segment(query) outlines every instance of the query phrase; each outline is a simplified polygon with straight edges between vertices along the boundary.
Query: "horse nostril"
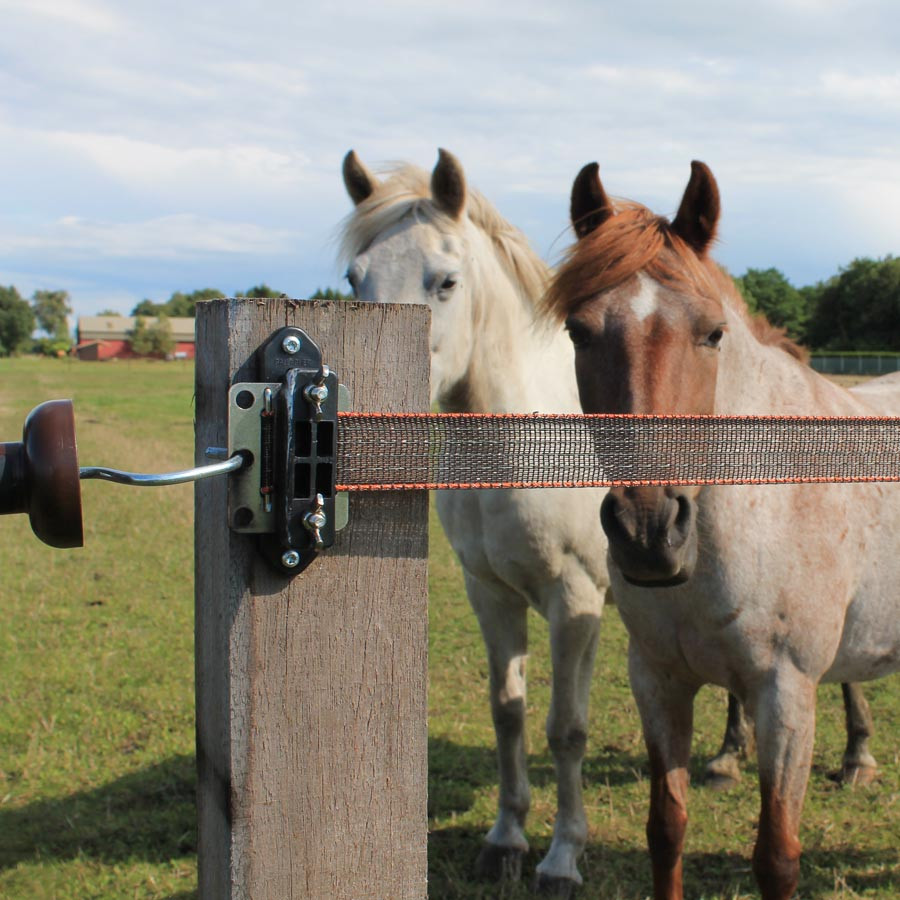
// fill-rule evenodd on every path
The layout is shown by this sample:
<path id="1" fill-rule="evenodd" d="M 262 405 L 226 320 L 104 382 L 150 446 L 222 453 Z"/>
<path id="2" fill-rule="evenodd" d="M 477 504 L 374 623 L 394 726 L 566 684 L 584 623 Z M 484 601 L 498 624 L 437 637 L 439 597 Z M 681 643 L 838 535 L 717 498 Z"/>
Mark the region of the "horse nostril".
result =
<path id="1" fill-rule="evenodd" d="M 624 503 L 612 490 L 604 499 L 601 505 L 600 517 L 602 526 L 610 539 L 618 538 L 633 542 L 636 538 L 638 530 L 637 525 L 637 519 L 632 504 Z"/>
<path id="2" fill-rule="evenodd" d="M 666 532 L 666 544 L 675 550 L 682 547 L 691 534 L 694 516 L 694 508 L 689 498 L 683 495 L 678 495 L 670 500 L 670 509 Z"/>

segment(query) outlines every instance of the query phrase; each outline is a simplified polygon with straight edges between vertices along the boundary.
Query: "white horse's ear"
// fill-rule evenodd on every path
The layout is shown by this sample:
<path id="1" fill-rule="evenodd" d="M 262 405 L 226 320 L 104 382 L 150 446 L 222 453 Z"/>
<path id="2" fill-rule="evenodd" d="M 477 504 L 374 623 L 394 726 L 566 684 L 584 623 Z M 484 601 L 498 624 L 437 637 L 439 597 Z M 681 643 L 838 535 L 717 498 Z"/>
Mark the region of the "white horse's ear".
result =
<path id="1" fill-rule="evenodd" d="M 613 207 L 606 194 L 599 177 L 599 165 L 595 162 L 585 165 L 576 177 L 572 189 L 570 205 L 570 217 L 576 236 L 580 239 L 585 237 L 605 222 L 613 213 Z"/>
<path id="2" fill-rule="evenodd" d="M 677 214 L 672 224 L 672 230 L 696 251 L 697 255 L 703 256 L 715 238 L 717 225 L 720 213 L 720 200 L 717 184 L 708 166 L 696 160 L 691 163 L 691 176 Z"/>
<path id="3" fill-rule="evenodd" d="M 379 181 L 360 160 L 352 148 L 344 158 L 342 168 L 343 178 L 346 189 L 354 204 L 358 205 L 370 196 L 378 186 Z"/>
<path id="4" fill-rule="evenodd" d="M 466 200 L 466 181 L 462 166 L 453 154 L 443 149 L 439 149 L 439 157 L 431 178 L 431 190 L 434 201 L 441 210 L 453 219 L 459 219 L 463 212 Z"/>

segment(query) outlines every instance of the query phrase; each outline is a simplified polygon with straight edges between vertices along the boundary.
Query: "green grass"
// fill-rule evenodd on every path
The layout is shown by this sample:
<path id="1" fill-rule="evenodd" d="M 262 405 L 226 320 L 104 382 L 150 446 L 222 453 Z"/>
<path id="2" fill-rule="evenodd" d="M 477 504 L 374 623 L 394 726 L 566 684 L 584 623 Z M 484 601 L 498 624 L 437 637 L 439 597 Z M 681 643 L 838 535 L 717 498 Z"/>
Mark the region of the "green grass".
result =
<path id="1" fill-rule="evenodd" d="M 193 680 L 192 491 L 189 485 L 148 492 L 91 481 L 83 484 L 86 544 L 83 550 L 54 551 L 35 540 L 24 517 L 0 517 L 0 897 L 14 900 L 49 898 L 190 898 L 195 890 Z M 483 646 L 463 591 L 458 566 L 434 518 L 431 527 L 429 874 L 431 898 L 525 898 L 525 887 L 480 885 L 470 874 L 484 834 L 493 819 L 497 790 Z M 100 364 L 24 359 L 0 361 L 0 440 L 19 440 L 24 415 L 41 400 L 67 396 L 75 400 L 80 462 L 149 471 L 182 468 L 193 461 L 193 370 L 189 364 L 132 363 Z M 801 898 L 895 898 L 900 895 L 900 683 L 896 676 L 866 687 L 878 729 L 872 747 L 882 766 L 881 782 L 871 789 L 839 790 L 827 776 L 839 766 L 844 737 L 839 688 L 822 687 L 816 753 L 801 835 L 804 846 Z M 581 898 L 641 900 L 651 892 L 643 832 L 647 801 L 646 769 L 640 729 L 624 670 L 625 632 L 614 608 L 605 613 L 592 702 L 592 723 L 584 775 L 591 839 L 581 866 L 586 882 Z M 751 764 L 739 789 L 726 795 L 692 788 L 685 871 L 687 897 L 734 900 L 756 896 L 749 863 L 757 812 L 756 773 Z M 533 788 L 528 876 L 549 842 L 555 805 L 552 766 L 542 731 L 550 693 L 546 626 L 534 616 L 529 667 L 529 759 Z M 704 689 L 697 703 L 694 780 L 721 738 L 726 700 L 720 690 Z"/>

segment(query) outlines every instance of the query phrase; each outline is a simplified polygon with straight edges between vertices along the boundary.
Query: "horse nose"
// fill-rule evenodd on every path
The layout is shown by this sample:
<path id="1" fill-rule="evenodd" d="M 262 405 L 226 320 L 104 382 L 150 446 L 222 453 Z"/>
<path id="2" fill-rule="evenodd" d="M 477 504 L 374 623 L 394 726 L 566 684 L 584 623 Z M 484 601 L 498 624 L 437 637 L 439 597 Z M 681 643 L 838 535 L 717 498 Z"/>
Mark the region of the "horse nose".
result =
<path id="1" fill-rule="evenodd" d="M 683 582 L 691 576 L 696 558 L 696 508 L 691 498 L 673 489 L 643 488 L 615 488 L 608 493 L 601 506 L 601 523 L 609 540 L 610 555 L 627 580 L 637 584 L 651 586 L 666 586 Z"/>

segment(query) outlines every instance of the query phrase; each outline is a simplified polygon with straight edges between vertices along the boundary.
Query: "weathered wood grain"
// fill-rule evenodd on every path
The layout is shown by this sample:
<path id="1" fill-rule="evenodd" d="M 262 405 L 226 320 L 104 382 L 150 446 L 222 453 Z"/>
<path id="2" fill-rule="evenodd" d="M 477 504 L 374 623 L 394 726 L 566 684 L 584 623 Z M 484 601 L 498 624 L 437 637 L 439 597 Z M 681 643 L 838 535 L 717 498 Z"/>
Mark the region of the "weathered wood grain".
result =
<path id="1" fill-rule="evenodd" d="M 422 492 L 351 497 L 350 523 L 333 548 L 292 581 L 275 573 L 256 555 L 254 537 L 232 533 L 226 525 L 226 480 L 216 479 L 196 485 L 196 662 L 200 897 L 209 900 L 420 898 L 426 897 L 427 679 L 427 496 Z M 199 461 L 205 447 L 226 445 L 227 390 L 234 381 L 253 380 L 252 352 L 278 327 L 295 324 L 308 332 L 352 394 L 354 410 L 425 411 L 429 403 L 429 313 L 426 307 L 249 300 L 214 301 L 197 306 L 196 435 Z"/>

